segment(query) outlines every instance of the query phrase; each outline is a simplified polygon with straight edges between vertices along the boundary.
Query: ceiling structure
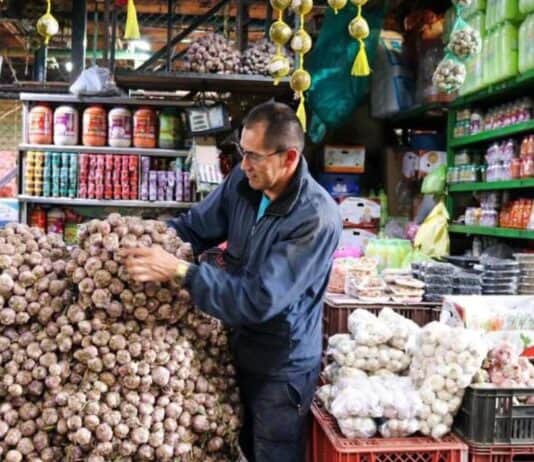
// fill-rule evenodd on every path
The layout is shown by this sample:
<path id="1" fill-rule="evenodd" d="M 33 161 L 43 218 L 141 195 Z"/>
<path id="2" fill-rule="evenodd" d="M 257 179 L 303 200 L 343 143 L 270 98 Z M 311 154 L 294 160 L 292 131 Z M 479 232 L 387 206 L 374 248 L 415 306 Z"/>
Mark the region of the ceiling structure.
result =
<path id="1" fill-rule="evenodd" d="M 167 44 L 169 17 L 169 4 L 172 4 L 170 36 L 175 36 L 189 27 L 218 4 L 222 0 L 135 0 L 141 33 L 141 41 L 131 42 L 123 40 L 126 12 L 125 7 L 119 9 L 117 18 L 116 69 L 137 69 L 156 52 Z M 35 29 L 36 20 L 46 11 L 46 0 L 0 0 L 0 85 L 35 80 L 36 56 L 42 42 Z M 195 38 L 209 31 L 223 33 L 231 39 L 236 39 L 239 23 L 239 4 L 247 4 L 248 16 L 246 20 L 248 41 L 252 42 L 264 37 L 274 16 L 268 0 L 228 0 L 226 4 L 173 47 L 172 52 L 178 54 Z M 58 20 L 60 27 L 59 33 L 51 39 L 48 49 L 47 82 L 68 82 L 72 80 L 73 16 L 73 4 L 81 0 L 52 0 L 52 13 Z M 115 0 L 87 0 L 85 4 L 87 11 L 87 33 L 85 42 L 86 66 L 94 63 L 105 65 L 111 42 L 111 20 L 105 18 L 105 3 L 114 4 Z M 366 8 L 388 4 L 390 12 L 396 12 L 397 17 L 404 14 L 409 10 L 427 5 L 447 7 L 449 0 L 370 0 Z M 327 7 L 327 0 L 315 0 L 315 6 L 306 29 L 314 35 L 320 28 L 322 17 Z M 160 59 L 152 69 L 162 69 L 166 59 Z M 178 63 L 173 62 L 175 71 Z M 285 18 L 290 23 L 293 18 Z"/>

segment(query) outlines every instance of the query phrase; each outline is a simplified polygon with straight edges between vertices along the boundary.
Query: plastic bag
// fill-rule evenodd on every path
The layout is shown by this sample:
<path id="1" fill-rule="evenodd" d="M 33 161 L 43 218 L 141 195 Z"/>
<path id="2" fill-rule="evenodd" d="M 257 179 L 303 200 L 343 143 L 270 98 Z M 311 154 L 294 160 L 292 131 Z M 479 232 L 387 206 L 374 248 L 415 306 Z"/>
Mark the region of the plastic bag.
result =
<path id="1" fill-rule="evenodd" d="M 482 46 L 482 41 L 480 33 L 468 24 L 463 19 L 458 18 L 450 35 L 448 47 L 448 50 L 461 60 L 465 60 L 480 53 Z"/>
<path id="2" fill-rule="evenodd" d="M 366 418 L 351 417 L 344 419 L 340 419 L 337 421 L 341 431 L 346 438 L 369 438 L 373 437 L 376 433 L 377 429 L 376 424 L 372 418 Z"/>
<path id="3" fill-rule="evenodd" d="M 410 436 L 418 431 L 420 426 L 418 419 L 405 419 L 407 420 L 390 419 L 382 424 L 379 428 L 380 435 L 386 438 L 397 438 Z"/>
<path id="4" fill-rule="evenodd" d="M 414 105 L 415 80 L 409 68 L 404 61 L 403 52 L 403 36 L 397 32 L 391 31 L 381 31 L 380 38 L 374 67 L 374 71 L 371 76 L 371 111 L 372 117 L 381 118 L 386 117 L 392 114 L 408 108 Z"/>
<path id="5" fill-rule="evenodd" d="M 333 416 L 338 420 L 353 417 L 370 417 L 377 418 L 383 416 L 383 408 L 381 407 L 379 397 L 372 388 L 368 379 L 353 381 L 350 386 L 340 389 L 336 388 L 340 385 L 336 384 L 332 389 L 333 398 L 331 402 L 330 411 Z"/>
<path id="6" fill-rule="evenodd" d="M 76 80 L 70 87 L 69 91 L 76 95 L 104 95 L 108 96 L 117 95 L 121 95 L 120 91 L 113 81 L 109 69 L 96 66 L 92 66 L 82 72 Z"/>
<path id="7" fill-rule="evenodd" d="M 519 0 L 519 11 L 522 15 L 526 15 L 531 13 L 534 12 L 534 0 Z"/>
<path id="8" fill-rule="evenodd" d="M 451 55 L 447 55 L 438 65 L 435 70 L 432 79 L 433 84 L 442 92 L 452 93 L 460 89 L 465 82 L 466 74 L 466 66 L 456 58 L 451 57 Z"/>
<path id="9" fill-rule="evenodd" d="M 360 345 L 370 346 L 374 346 L 386 343 L 391 338 L 392 333 L 388 326 L 367 310 L 359 309 L 351 313 L 348 319 L 348 329 L 356 343 Z"/>
<path id="10" fill-rule="evenodd" d="M 449 254 L 450 242 L 448 231 L 448 222 L 449 216 L 443 201 L 440 201 L 420 226 L 414 241 L 414 247 L 422 252 L 429 257 L 438 258 L 445 256 Z"/>
<path id="11" fill-rule="evenodd" d="M 408 347 L 416 342 L 416 338 L 421 328 L 414 322 L 395 312 L 390 308 L 383 308 L 379 314 L 378 319 L 383 321 L 388 326 L 392 332 L 392 336 L 389 341 L 390 345 L 401 350 L 406 350 Z"/>
<path id="12" fill-rule="evenodd" d="M 447 172 L 447 165 L 441 165 L 435 169 L 427 175 L 425 177 L 423 181 L 421 190 L 422 194 L 442 194 L 445 188 Z"/>
<path id="13" fill-rule="evenodd" d="M 532 37 L 534 37 L 534 13 L 532 13 L 524 20 L 519 29 L 519 36 L 518 40 L 519 44 L 518 57 L 518 61 L 519 71 L 522 73 L 534 68 L 534 48 L 532 45 Z M 533 12 L 534 10 L 534 0 L 531 0 Z"/>

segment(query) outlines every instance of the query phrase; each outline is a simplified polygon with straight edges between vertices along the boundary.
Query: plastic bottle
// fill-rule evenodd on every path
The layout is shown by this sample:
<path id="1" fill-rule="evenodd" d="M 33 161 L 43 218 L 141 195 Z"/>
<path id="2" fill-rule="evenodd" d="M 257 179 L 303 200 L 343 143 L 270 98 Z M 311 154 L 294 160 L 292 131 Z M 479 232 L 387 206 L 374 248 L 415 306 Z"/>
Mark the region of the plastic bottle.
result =
<path id="1" fill-rule="evenodd" d="M 54 112 L 54 145 L 78 145 L 79 121 L 78 111 L 74 107 L 67 105 L 61 105 Z"/>
<path id="2" fill-rule="evenodd" d="M 47 105 L 39 103 L 30 110 L 29 115 L 29 124 L 28 135 L 30 144 L 52 144 L 52 121 L 53 117 L 51 108 Z"/>
<path id="3" fill-rule="evenodd" d="M 37 206 L 32 209 L 30 216 L 30 226 L 40 228 L 43 232 L 46 231 L 47 219 L 47 215 L 45 210 L 41 206 Z"/>
<path id="4" fill-rule="evenodd" d="M 132 140 L 132 116 L 130 111 L 123 107 L 118 107 L 111 110 L 108 115 L 108 142 L 111 147 L 126 148 L 130 147 Z"/>
<path id="5" fill-rule="evenodd" d="M 134 124 L 133 135 L 133 142 L 135 147 L 151 149 L 156 147 L 156 128 L 157 120 L 155 111 L 149 108 L 139 108 L 134 114 L 133 120 Z"/>
<path id="6" fill-rule="evenodd" d="M 379 192 L 380 212 L 380 228 L 382 229 L 386 224 L 388 217 L 388 199 L 386 194 L 383 188 L 381 188 Z"/>
<path id="7" fill-rule="evenodd" d="M 83 126 L 82 141 L 84 146 L 105 146 L 107 137 L 106 122 L 106 111 L 102 106 L 94 105 L 84 110 L 83 117 Z"/>

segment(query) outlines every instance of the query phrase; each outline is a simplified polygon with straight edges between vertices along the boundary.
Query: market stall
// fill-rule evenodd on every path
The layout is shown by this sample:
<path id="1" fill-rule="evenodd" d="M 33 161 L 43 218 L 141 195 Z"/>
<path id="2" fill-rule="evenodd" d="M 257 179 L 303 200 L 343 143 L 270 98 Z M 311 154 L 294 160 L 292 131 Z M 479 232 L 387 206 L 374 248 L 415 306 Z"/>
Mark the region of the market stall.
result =
<path id="1" fill-rule="evenodd" d="M 258 340 L 267 352 L 282 344 L 311 346 L 303 355 L 321 360 L 319 383 L 309 389 L 311 404 L 307 462 L 534 462 L 534 48 L 534 2 L 530 0 L 442 0 L 436 1 L 304 0 L 173 2 L 152 0 L 66 2 L 48 1 L 46 13 L 39 2 L 0 2 L 0 105 L 0 460 L 8 462 L 107 461 L 245 462 L 238 434 L 247 423 L 236 358 L 249 350 L 229 352 L 230 334 L 244 325 L 251 343 Z M 342 230 L 338 243 L 325 239 L 322 254 L 304 270 L 298 265 L 315 250 L 304 247 L 315 238 L 304 239 L 265 270 L 255 244 L 271 199 L 263 194 L 251 220 L 241 220 L 229 237 L 208 222 L 206 251 L 193 258 L 191 242 L 185 242 L 165 223 L 195 208 L 225 181 L 233 168 L 287 154 L 294 146 L 242 147 L 242 124 L 251 109 L 273 98 L 286 104 L 306 139 L 301 154 L 330 213 L 324 222 L 340 215 Z M 136 282 L 127 272 L 124 249 L 157 247 L 186 262 L 207 264 L 230 271 L 256 257 L 258 267 L 243 271 L 249 283 L 253 276 L 315 281 L 299 294 L 260 283 L 254 293 L 236 290 L 228 305 L 237 311 L 257 295 L 260 302 L 245 321 L 231 318 L 228 326 L 201 311 L 176 273 L 166 283 Z M 301 391 L 289 383 L 282 394 L 301 415 Z M 305 216 L 290 232 L 308 232 Z M 92 33 L 92 57 L 82 54 Z M 329 273 L 329 280 L 314 280 L 317 272 Z M 285 311 L 270 303 L 280 295 Z M 264 320 L 262 309 L 277 313 Z M 275 210 L 276 219 L 292 218 Z"/>

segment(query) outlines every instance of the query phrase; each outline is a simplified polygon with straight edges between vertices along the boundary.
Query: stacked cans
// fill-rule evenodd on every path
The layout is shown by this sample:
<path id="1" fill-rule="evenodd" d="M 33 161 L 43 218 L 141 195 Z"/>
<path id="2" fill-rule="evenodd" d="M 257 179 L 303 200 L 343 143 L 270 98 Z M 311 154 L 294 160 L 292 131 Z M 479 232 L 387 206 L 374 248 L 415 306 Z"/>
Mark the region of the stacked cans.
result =
<path id="1" fill-rule="evenodd" d="M 29 195 L 40 196 L 43 194 L 43 185 L 44 163 L 44 152 L 39 152 L 31 151 L 27 153 L 25 171 L 25 194 Z"/>
<path id="2" fill-rule="evenodd" d="M 189 172 L 182 171 L 182 165 L 181 158 L 171 163 L 169 170 L 151 169 L 151 158 L 145 157 L 141 157 L 141 164 L 140 198 L 143 200 L 158 201 L 192 201 L 195 194 L 191 181 Z M 156 159 L 152 161 L 152 165 L 161 168 L 163 165 Z"/>
<path id="3" fill-rule="evenodd" d="M 72 153 L 46 152 L 44 153 L 35 153 L 34 186 L 34 194 L 46 197 L 68 197 L 73 198 L 77 196 L 78 159 L 76 154 Z"/>
<path id="4" fill-rule="evenodd" d="M 118 155 L 108 154 L 104 155 L 94 154 L 82 154 L 80 160 L 79 183 L 80 181 L 80 197 L 89 199 L 124 200 L 136 200 L 138 197 L 138 157 L 134 155 Z"/>

